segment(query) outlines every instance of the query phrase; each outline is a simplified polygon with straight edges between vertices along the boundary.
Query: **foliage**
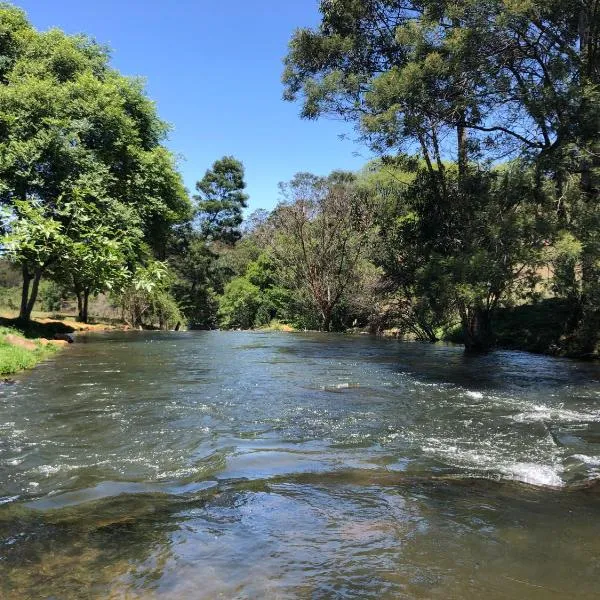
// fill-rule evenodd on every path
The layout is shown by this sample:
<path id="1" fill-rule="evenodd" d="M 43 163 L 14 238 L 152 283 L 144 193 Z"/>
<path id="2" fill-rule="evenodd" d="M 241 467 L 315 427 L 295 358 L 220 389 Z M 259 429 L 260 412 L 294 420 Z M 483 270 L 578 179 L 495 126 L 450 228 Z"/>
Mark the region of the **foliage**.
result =
<path id="1" fill-rule="evenodd" d="M 320 328 L 326 331 L 330 329 L 334 311 L 340 304 L 351 287 L 357 283 L 360 262 L 366 258 L 372 213 L 369 209 L 368 198 L 360 195 L 358 189 L 354 184 L 354 176 L 347 173 L 333 173 L 326 179 L 306 173 L 299 173 L 290 183 L 280 185 L 284 200 L 276 209 L 273 216 L 275 231 L 272 244 L 272 255 L 288 288 L 301 290 L 310 299 L 319 314 Z"/>
<path id="2" fill-rule="evenodd" d="M 124 320 L 134 327 L 143 327 L 164 329 L 175 325 L 183 319 L 176 301 L 168 290 L 172 280 L 172 275 L 166 264 L 158 261 L 152 261 L 145 266 L 138 268 L 135 274 L 120 294 L 120 299 Z"/>
<path id="3" fill-rule="evenodd" d="M 196 187 L 198 194 L 195 198 L 198 204 L 198 211 L 201 236 L 210 241 L 219 241 L 230 244 L 236 242 L 241 236 L 239 229 L 242 222 L 242 211 L 247 205 L 248 196 L 243 191 L 246 186 L 244 179 L 244 169 L 242 163 L 230 155 L 214 162 L 211 169 L 207 170 L 202 180 L 197 182 Z"/>
<path id="4" fill-rule="evenodd" d="M 203 329 L 215 327 L 216 323 L 217 302 L 215 298 L 214 283 L 214 274 L 216 257 L 200 234 L 188 224 L 174 231 L 168 253 L 168 263 L 174 276 L 171 291 L 190 327 L 194 329 Z"/>
<path id="5" fill-rule="evenodd" d="M 56 312 L 60 311 L 65 293 L 64 288 L 55 282 L 43 282 L 41 283 L 38 297 L 41 310 L 49 312 Z M 16 304 L 11 308 L 17 308 Z"/>
<path id="6" fill-rule="evenodd" d="M 69 36 L 56 29 L 41 33 L 30 27 L 21 11 L 3 3 L 0 7 L 0 20 L 4 29 L 0 51 L 4 52 L 0 86 L 0 200 L 7 214 L 3 227 L 12 260 L 21 265 L 23 273 L 22 318 L 29 319 L 42 276 L 55 274 L 92 294 L 110 287 L 114 279 L 113 274 L 142 259 L 144 245 L 160 254 L 172 226 L 190 217 L 190 204 L 171 154 L 161 145 L 168 128 L 157 116 L 154 105 L 146 96 L 141 82 L 121 75 L 109 66 L 109 52 L 86 36 Z M 92 246 L 98 254 L 98 261 L 90 260 Z"/>
<path id="7" fill-rule="evenodd" d="M 275 320 L 286 322 L 298 320 L 297 305 L 294 300 L 294 292 L 280 285 L 275 262 L 269 254 L 263 252 L 256 260 L 249 263 L 243 276 L 234 277 L 225 287 L 223 295 L 219 299 L 219 323 L 222 328 L 248 328 L 264 326 Z"/>
<path id="8" fill-rule="evenodd" d="M 241 328 L 245 329 L 252 328 L 255 324 L 257 311 L 260 304 L 260 289 L 244 277 L 236 277 L 226 285 L 224 293 L 219 302 L 219 320 L 224 328 Z"/>
<path id="9" fill-rule="evenodd" d="M 598 142 L 600 135 L 600 54 L 598 50 L 600 8 L 597 2 L 463 0 L 457 2 L 324 0 L 320 5 L 322 18 L 319 27 L 299 29 L 292 37 L 283 78 L 286 100 L 301 100 L 303 118 L 334 116 L 353 122 L 374 151 L 399 153 L 419 151 L 411 170 L 419 174 L 408 193 L 395 194 L 399 200 L 391 221 L 383 221 L 384 240 L 380 247 L 381 264 L 388 268 L 386 292 L 401 297 L 409 322 L 426 333 L 436 331 L 446 312 L 459 311 L 467 347 L 485 350 L 493 343 L 491 318 L 501 302 L 514 302 L 524 288 L 534 289 L 543 236 L 547 245 L 571 235 L 571 250 L 581 247 L 581 254 L 558 252 L 553 259 L 560 280 L 555 290 L 578 298 L 572 321 L 578 334 L 572 351 L 587 352 L 595 348 L 600 335 L 600 245 L 598 241 L 600 173 Z M 507 169 L 497 169 L 498 162 L 508 160 Z"/>

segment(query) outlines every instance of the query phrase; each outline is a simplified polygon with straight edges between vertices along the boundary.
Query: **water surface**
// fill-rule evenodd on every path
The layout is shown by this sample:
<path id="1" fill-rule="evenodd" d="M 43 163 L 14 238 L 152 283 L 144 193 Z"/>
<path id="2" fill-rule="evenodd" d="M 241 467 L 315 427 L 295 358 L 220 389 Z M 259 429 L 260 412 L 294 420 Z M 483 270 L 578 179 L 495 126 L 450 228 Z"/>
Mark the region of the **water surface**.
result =
<path id="1" fill-rule="evenodd" d="M 458 347 L 345 336 L 228 332 L 103 334 L 84 337 L 66 352 L 0 390 L 0 597 L 8 598 L 598 598 L 600 590 L 600 492 L 590 483 L 600 476 L 600 366 L 512 352 L 469 357 Z"/>

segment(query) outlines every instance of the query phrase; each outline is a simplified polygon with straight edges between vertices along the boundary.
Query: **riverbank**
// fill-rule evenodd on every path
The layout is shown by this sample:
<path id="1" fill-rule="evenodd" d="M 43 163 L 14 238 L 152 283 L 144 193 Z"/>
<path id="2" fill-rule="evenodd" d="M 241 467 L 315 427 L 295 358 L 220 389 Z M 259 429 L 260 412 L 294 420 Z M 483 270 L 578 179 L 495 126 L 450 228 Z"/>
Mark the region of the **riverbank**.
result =
<path id="1" fill-rule="evenodd" d="M 33 340 L 27 338 L 18 330 L 14 328 L 1 326 L 0 329 L 0 376 L 5 377 L 13 375 L 25 370 L 33 367 L 53 354 L 59 349 L 59 345 L 48 340 L 42 341 L 41 339 Z"/>
<path id="2" fill-rule="evenodd" d="M 577 350 L 572 341 L 574 307 L 565 300 L 551 298 L 542 300 L 536 303 L 500 308 L 495 316 L 493 325 L 496 349 L 524 351 L 536 354 L 586 360 L 599 358 L 598 348 L 593 354 L 583 354 Z M 441 340 L 461 344 L 463 344 L 461 327 L 458 325 L 442 333 Z"/>
<path id="3" fill-rule="evenodd" d="M 495 350 L 516 350 L 535 354 L 584 360 L 600 359 L 600 348 L 593 354 L 582 354 L 573 348 L 572 337 L 574 308 L 568 301 L 551 298 L 534 303 L 500 308 L 494 318 Z M 440 341 L 463 345 L 462 327 L 458 324 L 438 331 Z M 272 332 L 277 331 L 290 332 L 299 331 L 290 325 L 275 320 L 267 325 L 254 329 L 263 332 Z M 379 333 L 383 337 L 402 339 L 409 341 L 415 338 L 406 334 L 399 328 L 392 327 Z M 373 333 L 367 328 L 352 328 L 342 332 L 349 335 L 369 335 Z"/>
<path id="4" fill-rule="evenodd" d="M 25 323 L 12 315 L 4 313 L 0 317 L 0 376 L 6 378 L 17 374 L 35 366 L 71 343 L 76 333 L 113 330 L 119 328 L 111 324 L 105 323 L 85 324 L 66 319 L 53 319 L 48 316 L 40 315 L 35 319 Z"/>

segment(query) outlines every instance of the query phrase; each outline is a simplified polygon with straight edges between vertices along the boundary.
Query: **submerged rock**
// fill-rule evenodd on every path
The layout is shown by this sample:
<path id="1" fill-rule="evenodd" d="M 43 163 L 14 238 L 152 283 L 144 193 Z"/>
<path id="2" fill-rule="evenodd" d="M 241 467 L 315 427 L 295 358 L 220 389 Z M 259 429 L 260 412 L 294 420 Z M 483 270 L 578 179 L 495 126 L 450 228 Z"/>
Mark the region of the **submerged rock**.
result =
<path id="1" fill-rule="evenodd" d="M 56 333 L 54 336 L 54 340 L 57 341 L 63 341 L 69 343 L 69 344 L 74 342 L 75 341 L 74 334 L 68 333 Z"/>

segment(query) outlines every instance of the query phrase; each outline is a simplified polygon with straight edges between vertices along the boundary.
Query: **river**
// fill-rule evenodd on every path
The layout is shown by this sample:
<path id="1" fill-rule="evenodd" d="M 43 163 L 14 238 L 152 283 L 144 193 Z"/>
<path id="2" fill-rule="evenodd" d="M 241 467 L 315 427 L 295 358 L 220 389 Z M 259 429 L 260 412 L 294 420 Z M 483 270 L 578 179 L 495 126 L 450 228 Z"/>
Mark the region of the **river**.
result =
<path id="1" fill-rule="evenodd" d="M 348 598 L 499 599 L 598 598 L 600 594 L 600 489 L 588 483 L 600 476 L 600 365 L 511 352 L 469 357 L 460 347 L 334 335 L 234 332 L 133 333 L 91 334 L 12 384 L 0 387 L 0 597 L 8 599 L 70 598 Z"/>

